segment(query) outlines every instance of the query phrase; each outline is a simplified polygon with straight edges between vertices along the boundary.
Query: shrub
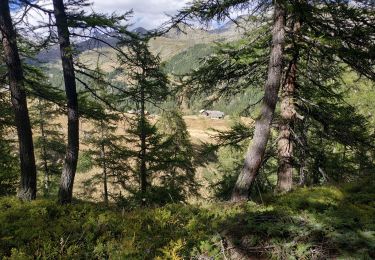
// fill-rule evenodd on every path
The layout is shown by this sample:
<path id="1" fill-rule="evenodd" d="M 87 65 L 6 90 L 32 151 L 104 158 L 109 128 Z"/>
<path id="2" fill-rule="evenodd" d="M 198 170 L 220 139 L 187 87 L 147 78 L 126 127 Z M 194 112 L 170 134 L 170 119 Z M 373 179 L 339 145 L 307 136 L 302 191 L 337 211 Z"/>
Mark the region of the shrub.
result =
<path id="1" fill-rule="evenodd" d="M 44 199 L 26 203 L 7 197 L 0 199 L 0 258 L 9 259 L 54 259 L 58 258 L 77 259 L 174 259 L 204 258 L 223 259 L 225 254 L 228 259 L 244 254 L 249 258 L 294 259 L 324 259 L 331 258 L 354 259 L 373 259 L 375 255 L 375 208 L 366 197 L 374 197 L 375 187 L 373 179 L 362 183 L 347 185 L 341 188 L 333 187 L 326 187 L 298 189 L 288 194 L 267 199 L 262 206 L 253 202 L 239 204 L 219 203 L 197 206 L 181 204 L 166 204 L 162 207 L 128 208 L 107 208 L 93 203 L 79 202 L 66 206 L 59 206 L 53 201 Z M 162 191 L 161 196 L 166 197 Z"/>

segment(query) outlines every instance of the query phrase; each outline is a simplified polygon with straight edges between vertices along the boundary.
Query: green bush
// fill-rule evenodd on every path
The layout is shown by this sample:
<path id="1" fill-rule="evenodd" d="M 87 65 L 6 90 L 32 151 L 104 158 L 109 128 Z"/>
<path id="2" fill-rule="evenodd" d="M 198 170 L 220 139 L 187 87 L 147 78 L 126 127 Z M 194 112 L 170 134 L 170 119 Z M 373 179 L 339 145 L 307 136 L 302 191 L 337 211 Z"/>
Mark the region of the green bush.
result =
<path id="1" fill-rule="evenodd" d="M 197 206 L 181 204 L 167 204 L 162 207 L 129 209 L 120 207 L 111 209 L 95 204 L 78 201 L 71 205 L 61 206 L 50 200 L 41 200 L 25 203 L 13 198 L 6 197 L 0 199 L 0 258 L 10 259 L 174 259 L 204 258 L 223 259 L 225 254 L 228 260 L 241 252 L 250 258 L 291 259 L 373 259 L 375 255 L 375 203 L 369 203 L 369 198 L 375 198 L 375 183 L 372 179 L 356 184 L 348 184 L 341 188 L 333 187 L 325 187 L 297 189 L 289 194 L 266 197 L 264 205 L 251 202 L 241 204 L 219 203 Z"/>
<path id="2" fill-rule="evenodd" d="M 0 196 L 9 195 L 15 194 L 17 187 L 19 179 L 19 172 L 18 159 L 14 152 L 14 148 L 11 147 L 10 143 L 4 140 L 3 141 L 0 136 Z"/>

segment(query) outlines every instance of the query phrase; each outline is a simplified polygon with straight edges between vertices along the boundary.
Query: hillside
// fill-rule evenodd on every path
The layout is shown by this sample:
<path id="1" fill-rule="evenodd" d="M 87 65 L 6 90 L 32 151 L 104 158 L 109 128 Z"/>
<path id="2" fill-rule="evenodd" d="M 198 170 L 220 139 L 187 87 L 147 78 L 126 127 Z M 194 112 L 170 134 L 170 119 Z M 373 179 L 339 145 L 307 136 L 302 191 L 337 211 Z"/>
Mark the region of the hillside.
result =
<path id="1" fill-rule="evenodd" d="M 238 28 L 231 20 L 217 29 L 210 30 L 195 28 L 183 27 L 182 30 L 173 29 L 163 36 L 154 38 L 150 42 L 150 50 L 156 55 L 160 55 L 162 61 L 167 61 L 176 55 L 196 45 L 203 45 L 212 43 L 216 41 L 231 41 L 237 39 L 242 35 L 244 31 L 242 28 Z M 77 58 L 91 65 L 96 65 L 98 53 L 100 52 L 100 61 L 105 70 L 111 71 L 116 62 L 116 52 L 101 41 L 105 41 L 114 46 L 118 42 L 115 38 L 105 35 L 97 35 L 98 40 L 91 39 L 78 41 L 75 46 L 78 56 Z M 48 67 L 59 68 L 59 61 L 60 55 L 58 46 L 54 45 L 38 54 L 36 58 Z M 132 30 L 137 33 L 144 34 L 148 31 L 141 27 Z M 239 22 L 246 24 L 247 23 L 243 18 L 239 17 Z"/>
<path id="2" fill-rule="evenodd" d="M 287 195 L 270 198 L 266 196 L 260 204 L 249 202 L 241 204 L 217 203 L 207 203 L 199 206 L 195 205 L 173 204 L 156 208 L 141 208 L 134 210 L 125 209 L 119 204 L 107 208 L 101 205 L 78 201 L 68 206 L 59 206 L 52 200 L 39 200 L 28 203 L 23 203 L 14 198 L 0 198 L 0 258 L 7 259 L 148 259 L 328 259 L 375 259 L 375 221 L 373 217 L 375 213 L 374 196 L 375 187 L 374 178 L 357 184 L 339 187 L 331 186 L 298 189 Z"/>
<path id="3" fill-rule="evenodd" d="M 338 260 L 375 259 L 375 25 L 375 0 L 321 1 L 139 0 L 135 1 L 101 0 L 0 0 L 0 260 L 98 259 L 109 260 Z"/>
<path id="4" fill-rule="evenodd" d="M 81 151 L 81 155 L 78 164 L 78 171 L 75 180 L 74 196 L 80 199 L 99 202 L 102 201 L 102 183 L 93 184 L 91 181 L 95 175 L 101 173 L 100 169 L 93 167 L 86 169 L 85 166 L 86 161 L 85 152 L 90 148 L 84 141 L 80 143 Z M 227 117 L 223 120 L 217 120 L 195 115 L 183 117 L 186 124 L 188 132 L 189 132 L 191 141 L 197 148 L 204 143 L 213 143 L 216 141 L 212 136 L 216 134 L 216 130 L 221 131 L 228 130 L 233 123 L 230 117 Z M 204 167 L 197 167 L 197 179 L 202 186 L 202 196 L 208 196 L 207 190 L 210 185 L 205 176 L 206 168 Z M 83 139 L 93 127 L 90 121 L 82 120 L 80 135 Z M 60 117 L 54 121 L 64 127 L 62 130 L 66 135 L 67 130 L 66 125 L 66 117 Z M 115 195 L 121 192 L 121 189 L 115 185 L 109 184 L 109 191 Z M 125 134 L 126 123 L 124 126 L 120 122 L 117 134 Z M 252 120 L 248 118 L 241 118 L 242 122 L 249 125 L 252 124 Z M 154 116 L 156 117 L 150 118 L 151 122 L 156 123 L 158 116 Z M 34 133 L 38 136 L 40 135 L 39 130 L 35 128 Z M 52 178 L 58 177 L 57 175 Z M 89 186 L 88 183 L 92 183 Z"/>

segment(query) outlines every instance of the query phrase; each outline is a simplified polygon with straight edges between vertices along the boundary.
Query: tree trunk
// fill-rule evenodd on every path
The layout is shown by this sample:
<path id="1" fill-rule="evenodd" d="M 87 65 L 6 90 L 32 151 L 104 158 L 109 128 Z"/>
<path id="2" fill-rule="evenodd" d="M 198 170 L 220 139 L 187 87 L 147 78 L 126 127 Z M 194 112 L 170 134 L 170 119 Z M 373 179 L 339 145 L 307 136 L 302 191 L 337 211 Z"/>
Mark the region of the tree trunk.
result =
<path id="1" fill-rule="evenodd" d="M 293 26 L 293 57 L 291 61 L 287 72 L 285 84 L 282 88 L 281 95 L 281 119 L 279 125 L 278 150 L 279 165 L 278 170 L 277 188 L 275 189 L 279 192 L 287 192 L 291 190 L 293 185 L 293 160 L 294 140 L 293 135 L 294 123 L 296 116 L 296 110 L 294 100 L 297 82 L 297 65 L 299 57 L 299 46 L 296 44 L 296 40 L 300 31 L 301 23 L 298 19 Z"/>
<path id="2" fill-rule="evenodd" d="M 43 110 L 42 112 L 43 107 L 41 102 L 39 99 L 39 105 L 38 109 L 39 109 L 40 122 L 39 126 L 40 128 L 42 141 L 41 152 L 43 154 L 41 154 L 43 162 L 44 174 L 44 181 L 45 195 L 47 195 L 49 194 L 49 190 L 50 182 L 49 177 L 48 158 L 46 146 L 46 139 L 45 130 L 44 119 Z"/>
<path id="3" fill-rule="evenodd" d="M 277 101 L 282 71 L 283 61 L 283 52 L 285 33 L 285 10 L 280 0 L 276 0 L 274 10 L 274 22 L 272 36 L 272 46 L 270 56 L 267 81 L 265 87 L 265 92 L 261 110 L 260 118 L 256 121 L 254 135 L 252 143 L 246 155 L 244 165 L 233 190 L 231 200 L 236 201 L 247 200 L 250 188 L 257 175 L 264 156 L 270 132 L 271 125 Z"/>
<path id="4" fill-rule="evenodd" d="M 107 207 L 108 205 L 109 200 L 108 198 L 108 194 L 107 175 L 107 171 L 106 158 L 106 154 L 104 140 L 105 136 L 104 135 L 104 123 L 102 119 L 101 122 L 101 137 L 102 141 L 101 148 L 101 155 L 103 174 L 103 179 L 104 197 L 104 202 Z"/>
<path id="5" fill-rule="evenodd" d="M 79 148 L 79 126 L 78 103 L 77 99 L 75 75 L 72 52 L 69 36 L 69 32 L 65 7 L 62 0 L 53 0 L 54 12 L 58 34 L 63 71 L 65 88 L 67 98 L 68 120 L 68 142 L 63 169 L 61 177 L 58 198 L 60 203 L 63 204 L 70 203 L 72 199 L 73 187 L 77 165 Z"/>
<path id="6" fill-rule="evenodd" d="M 107 173 L 107 169 L 105 161 L 103 163 L 103 177 L 104 193 L 104 202 L 107 207 L 109 202 L 108 188 Z M 104 145 L 103 147 L 103 152 L 104 150 Z"/>
<path id="7" fill-rule="evenodd" d="M 301 123 L 301 152 L 300 156 L 301 156 L 300 160 L 299 177 L 299 186 L 305 186 L 306 184 L 306 173 L 307 159 L 306 157 L 308 153 L 308 149 L 307 132 L 306 119 L 303 119 Z"/>
<path id="8" fill-rule="evenodd" d="M 21 174 L 20 188 L 18 193 L 18 197 L 23 200 L 32 200 L 36 198 L 36 168 L 31 126 L 29 117 L 25 90 L 23 80 L 24 80 L 23 71 L 18 51 L 16 33 L 13 27 L 8 0 L 0 0 L 0 29 L 2 36 L 2 43 L 4 50 L 5 59 L 8 70 L 9 85 L 11 94 L 11 99 L 14 112 L 19 144 L 19 151 Z"/>
<path id="9" fill-rule="evenodd" d="M 295 113 L 294 99 L 296 79 L 297 64 L 297 60 L 293 59 L 291 62 L 290 69 L 287 76 L 286 83 L 282 88 L 281 101 L 281 119 L 279 125 L 278 150 L 279 165 L 278 169 L 277 190 L 279 192 L 287 192 L 291 190 L 293 181 L 292 179 L 293 175 L 293 151 L 294 147 L 293 140 L 293 135 L 292 131 L 294 123 Z"/>
<path id="10" fill-rule="evenodd" d="M 147 177 L 146 156 L 146 142 L 145 115 L 145 102 L 144 91 L 142 87 L 141 88 L 141 113 L 140 117 L 141 121 L 141 130 L 140 137 L 141 141 L 140 162 L 140 178 L 141 190 L 142 194 L 145 194 L 147 190 Z"/>

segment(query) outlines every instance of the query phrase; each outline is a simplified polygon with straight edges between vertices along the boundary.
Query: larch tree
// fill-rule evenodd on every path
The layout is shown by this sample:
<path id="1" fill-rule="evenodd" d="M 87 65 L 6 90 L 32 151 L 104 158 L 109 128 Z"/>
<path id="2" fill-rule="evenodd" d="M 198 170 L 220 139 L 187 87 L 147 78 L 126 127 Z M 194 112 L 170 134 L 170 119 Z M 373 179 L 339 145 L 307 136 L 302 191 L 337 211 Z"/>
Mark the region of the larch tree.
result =
<path id="1" fill-rule="evenodd" d="M 119 60 L 123 67 L 128 83 L 127 93 L 136 105 L 137 111 L 137 116 L 134 128 L 129 131 L 136 135 L 139 139 L 138 167 L 139 177 L 140 191 L 145 194 L 149 185 L 149 176 L 147 166 L 148 161 L 151 157 L 147 154 L 151 146 L 155 144 L 159 138 L 154 137 L 155 131 L 155 127 L 151 126 L 146 117 L 146 103 L 158 103 L 165 99 L 168 94 L 168 80 L 166 76 L 161 70 L 159 57 L 154 56 L 149 50 L 148 45 L 148 38 L 143 38 L 138 35 L 134 35 L 133 38 L 125 39 L 121 44 L 127 45 L 127 54 L 119 55 Z"/>
<path id="2" fill-rule="evenodd" d="M 4 52 L 5 62 L 8 69 L 8 77 L 15 120 L 18 135 L 21 177 L 20 184 L 20 188 L 17 196 L 23 200 L 32 200 L 36 198 L 37 185 L 36 176 L 36 168 L 34 150 L 31 127 L 27 104 L 26 95 L 24 84 L 24 76 L 20 57 L 17 44 L 17 38 L 14 26 L 13 25 L 10 13 L 9 0 L 0 0 L 0 27 L 2 38 L 2 44 Z"/>
<path id="3" fill-rule="evenodd" d="M 91 88 L 103 99 L 113 104 L 109 107 L 106 107 L 102 102 L 98 102 L 97 106 L 91 114 L 90 122 L 92 122 L 93 128 L 89 130 L 84 131 L 85 135 L 83 141 L 89 146 L 88 153 L 93 160 L 93 164 L 101 170 L 98 174 L 94 175 L 90 180 L 94 184 L 99 184 L 102 188 L 103 200 L 105 205 L 108 206 L 110 197 L 113 197 L 109 190 L 109 185 L 115 183 L 115 178 L 119 173 L 128 169 L 126 163 L 123 159 L 123 153 L 126 153 L 126 149 L 123 145 L 123 137 L 118 130 L 118 124 L 122 118 L 116 107 L 117 101 L 117 95 L 110 90 L 110 86 L 105 84 L 104 73 L 97 64 L 95 79 L 91 83 Z"/>
<path id="4" fill-rule="evenodd" d="M 122 15 L 107 15 L 93 12 L 88 13 L 83 9 L 90 5 L 86 0 L 71 1 L 53 0 L 53 10 L 50 9 L 38 1 L 20 0 L 24 5 L 29 6 L 29 9 L 35 9 L 45 14 L 50 18 L 46 24 L 41 25 L 42 30 L 48 28 L 47 38 L 42 40 L 47 43 L 56 39 L 56 34 L 60 50 L 64 82 L 66 97 L 66 102 L 68 122 L 68 139 L 66 148 L 65 159 L 60 182 L 58 201 L 62 204 L 70 203 L 72 199 L 74 181 L 77 165 L 79 146 L 79 101 L 77 93 L 77 80 L 90 91 L 89 85 L 83 80 L 79 78 L 79 76 L 92 78 L 91 70 L 84 65 L 77 62 L 74 58 L 76 51 L 74 46 L 71 42 L 72 37 L 88 40 L 89 39 L 108 46 L 118 51 L 118 49 L 106 41 L 96 36 L 100 34 L 111 37 L 111 33 L 126 33 L 126 26 L 122 23 L 127 21 L 128 12 Z M 34 30 L 38 29 L 37 25 Z"/>
<path id="5" fill-rule="evenodd" d="M 15 147 L 15 140 L 12 140 L 10 133 L 14 127 L 14 123 L 11 103 L 10 98 L 10 94 L 7 88 L 7 84 L 6 77 L 7 71 L 3 58 L 2 45 L 0 45 L 0 114 L 0 195 L 11 195 L 16 194 L 19 180 L 19 161 L 17 157 L 17 147 Z"/>
<path id="6" fill-rule="evenodd" d="M 285 34 L 285 28 L 286 10 L 283 2 L 275 0 L 274 9 L 274 19 L 272 35 L 272 44 L 268 69 L 267 81 L 265 87 L 265 92 L 261 110 L 260 118 L 257 119 L 254 132 L 253 140 L 249 149 L 245 157 L 245 160 L 243 168 L 234 187 L 231 200 L 236 201 L 247 200 L 250 188 L 258 173 L 262 163 L 266 149 L 278 96 L 279 88 L 282 75 Z"/>
<path id="7" fill-rule="evenodd" d="M 110 196 L 112 195 L 109 191 L 109 185 L 115 181 L 111 181 L 116 175 L 117 172 L 126 169 L 126 165 L 121 165 L 124 163 L 121 158 L 122 152 L 125 148 L 121 146 L 122 137 L 116 133 L 117 127 L 115 123 L 120 119 L 114 114 L 110 114 L 106 113 L 101 119 L 96 119 L 93 123 L 94 128 L 90 131 L 86 131 L 87 138 L 83 140 L 88 143 L 90 147 L 88 153 L 93 160 L 93 164 L 102 171 L 91 178 L 93 184 L 99 184 L 102 188 L 103 201 L 106 206 L 108 206 Z"/>
<path id="8" fill-rule="evenodd" d="M 132 194 L 131 200 L 135 200 L 137 204 L 147 205 L 162 204 L 172 201 L 183 201 L 187 199 L 187 194 L 195 194 L 197 186 L 194 179 L 195 171 L 193 164 L 193 157 L 192 148 L 186 126 L 180 114 L 172 111 L 167 112 L 164 108 L 160 108 L 161 103 L 170 96 L 171 90 L 168 78 L 163 69 L 158 56 L 153 55 L 149 49 L 150 35 L 136 35 L 126 38 L 120 43 L 125 45 L 124 52 L 118 56 L 121 66 L 118 71 L 125 83 L 120 82 L 124 95 L 121 99 L 133 108 L 133 114 L 126 116 L 128 125 L 124 137 L 126 141 L 127 151 L 122 158 L 127 158 L 128 169 L 116 178 L 121 181 L 123 187 Z M 164 112 L 158 121 L 155 116 L 149 116 L 146 108 L 158 108 Z M 134 186 L 134 182 L 139 184 Z"/>
<path id="9" fill-rule="evenodd" d="M 61 124 L 55 122 L 51 122 L 51 118 L 55 118 L 62 114 L 61 113 L 56 105 L 40 98 L 34 99 L 34 103 L 30 108 L 32 119 L 33 128 L 37 131 L 37 135 L 35 139 L 35 147 L 37 158 L 37 164 L 38 172 L 43 173 L 44 176 L 43 181 L 43 191 L 45 196 L 49 196 L 51 194 L 51 190 L 54 178 L 60 173 L 63 165 L 65 151 L 64 138 Z"/>
<path id="10" fill-rule="evenodd" d="M 174 109 L 164 110 L 160 119 L 157 123 L 159 130 L 164 136 L 165 141 L 167 145 L 167 151 L 166 155 L 168 156 L 164 163 L 164 169 L 160 176 L 161 184 L 174 195 L 174 199 L 178 199 L 181 201 L 185 201 L 188 197 L 188 195 L 197 195 L 198 184 L 196 183 L 195 176 L 196 171 L 195 168 L 195 153 L 190 139 L 190 135 L 187 129 L 187 126 L 180 112 Z"/>
<path id="11" fill-rule="evenodd" d="M 281 93 L 281 118 L 279 126 L 280 133 L 278 138 L 279 148 L 279 179 L 278 186 L 280 191 L 287 191 L 291 189 L 294 163 L 293 148 L 293 123 L 297 115 L 295 109 L 296 89 L 298 85 L 298 66 L 300 47 L 304 46 L 305 54 L 304 59 L 309 59 L 308 48 L 316 48 L 326 56 L 337 57 L 332 59 L 336 66 L 340 62 L 347 64 L 361 75 L 368 77 L 373 77 L 373 59 L 371 59 L 373 36 L 373 27 L 370 26 L 373 15 L 373 6 L 367 2 L 355 1 L 354 5 L 347 1 L 314 3 L 303 1 L 284 1 L 281 6 L 288 11 L 288 15 L 284 18 L 284 29 L 288 31 L 285 40 L 288 44 L 287 48 L 280 57 L 279 77 L 279 85 L 282 84 Z M 274 111 L 274 107 L 270 109 L 265 109 L 270 97 L 266 87 L 261 115 L 257 118 L 253 140 L 245 160 L 245 164 L 235 186 L 232 197 L 234 201 L 246 199 L 250 188 L 263 162 L 269 131 L 259 132 L 263 118 L 271 118 L 269 111 Z M 209 60 L 208 65 L 195 74 L 206 82 L 211 82 L 203 74 L 215 76 L 211 83 L 216 81 L 219 93 L 229 91 L 230 87 L 237 87 L 241 84 L 234 83 L 238 78 L 247 81 L 250 87 L 255 76 L 249 76 L 257 71 L 253 68 L 253 63 L 249 61 L 246 67 L 226 61 L 218 62 L 216 56 Z M 230 14 L 230 8 L 240 9 L 246 5 L 246 1 L 196 1 L 188 8 L 180 13 L 174 21 L 179 22 L 191 17 L 198 17 L 201 21 L 206 22 L 215 17 L 219 19 Z M 245 48 L 237 51 L 223 51 L 230 59 L 242 60 L 236 56 L 238 54 L 248 60 L 244 53 Z M 217 72 L 220 68 L 224 69 L 221 74 L 210 73 L 210 65 Z M 270 66 L 271 62 L 275 62 L 270 51 L 269 72 L 276 67 Z M 247 78 L 244 74 L 247 70 L 251 72 Z M 358 57 L 363 57 L 363 62 L 359 64 Z M 277 90 L 273 104 L 277 102 Z M 277 0 L 273 6 L 277 11 Z M 320 86 L 318 78 L 315 85 Z M 254 46 L 253 42 L 249 42 L 249 46 Z M 271 40 L 273 49 L 275 42 Z M 252 53 L 252 58 L 258 55 Z M 359 34 L 364 36 L 362 38 L 358 37 Z M 264 5 L 271 4 L 263 2 Z M 266 85 L 270 83 L 269 79 Z"/>
<path id="12" fill-rule="evenodd" d="M 66 151 L 65 160 L 61 177 L 59 192 L 59 202 L 63 204 L 70 203 L 72 199 L 73 187 L 77 164 L 79 148 L 79 124 L 78 103 L 75 72 L 73 62 L 73 50 L 70 41 L 70 37 L 68 25 L 68 20 L 63 0 L 53 0 L 54 13 L 56 20 L 56 25 L 58 33 L 58 38 L 60 49 L 64 80 L 66 94 L 67 98 L 68 128 L 68 141 Z"/>
<path id="13" fill-rule="evenodd" d="M 297 68 L 301 58 L 311 61 L 307 66 L 311 67 L 314 61 L 314 55 L 318 56 L 320 61 L 324 62 L 329 60 L 332 68 L 338 68 L 344 64 L 365 77 L 373 78 L 373 67 L 374 60 L 371 56 L 373 45 L 374 29 L 369 23 L 374 16 L 374 7 L 360 1 L 347 1 L 312 3 L 306 1 L 290 2 L 289 37 L 287 53 L 291 56 L 280 96 L 281 96 L 280 116 L 278 145 L 279 163 L 277 189 L 282 192 L 289 191 L 293 184 L 293 169 L 295 165 L 293 153 L 294 142 L 307 143 L 294 134 L 293 127 L 296 117 L 296 101 L 298 97 L 297 92 L 301 94 L 304 90 L 297 90 L 304 85 L 299 74 L 304 73 L 308 80 L 315 81 L 316 91 L 327 84 L 327 76 L 334 82 L 340 81 L 337 75 L 329 76 L 332 69 L 328 67 L 321 77 L 316 77 L 320 72 L 313 75 L 305 69 L 299 72 Z M 300 183 L 304 181 L 303 170 L 301 168 Z M 358 65 L 358 57 L 362 57 L 362 64 Z M 337 91 L 333 91 L 331 95 L 334 96 Z M 303 116 L 298 117 L 303 121 Z M 339 113 L 341 107 L 337 107 Z M 306 135 L 301 133 L 302 138 Z M 303 163 L 303 158 L 299 158 Z"/>
<path id="14" fill-rule="evenodd" d="M 278 167 L 277 190 L 280 192 L 287 192 L 292 189 L 293 181 L 293 172 L 294 164 L 293 159 L 294 141 L 293 134 L 294 122 L 298 114 L 295 107 L 295 103 L 297 83 L 297 67 L 299 56 L 299 50 L 298 39 L 301 28 L 302 18 L 295 13 L 288 26 L 291 28 L 290 45 L 288 52 L 291 52 L 291 58 L 286 70 L 284 82 L 281 87 L 280 100 L 280 119 L 278 125 L 278 131 L 279 133 L 277 141 L 278 145 Z"/>
<path id="15" fill-rule="evenodd" d="M 286 8 L 284 1 L 275 0 L 272 5 L 266 1 L 256 1 L 253 3 L 249 1 L 233 0 L 220 2 L 207 0 L 209 1 L 197 1 L 193 3 L 187 8 L 181 11 L 174 20 L 174 24 L 180 22 L 192 17 L 198 18 L 202 21 L 206 22 L 214 18 L 222 20 L 229 16 L 232 9 L 251 9 L 256 12 L 260 10 L 267 11 L 271 5 L 273 10 L 272 36 L 267 78 L 264 89 L 264 96 L 260 114 L 256 121 L 253 140 L 246 154 L 243 167 L 233 190 L 231 200 L 235 202 L 247 199 L 250 187 L 257 175 L 262 163 L 266 149 L 278 96 L 282 74 L 284 51 L 285 32 Z"/>

